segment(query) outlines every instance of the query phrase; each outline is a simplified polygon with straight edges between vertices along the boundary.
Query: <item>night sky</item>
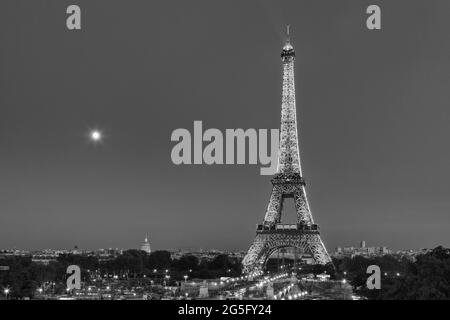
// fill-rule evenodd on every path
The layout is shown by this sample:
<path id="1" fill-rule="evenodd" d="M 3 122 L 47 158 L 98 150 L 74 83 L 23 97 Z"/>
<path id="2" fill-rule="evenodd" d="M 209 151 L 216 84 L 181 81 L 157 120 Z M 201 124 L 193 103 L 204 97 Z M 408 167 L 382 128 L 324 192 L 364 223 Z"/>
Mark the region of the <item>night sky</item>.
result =
<path id="1" fill-rule="evenodd" d="M 254 237 L 256 224 L 262 222 L 271 191 L 270 177 L 259 175 L 259 165 L 174 165 L 171 161 L 171 132 L 179 127 L 193 131 L 193 120 L 203 120 L 203 128 L 279 128 L 281 93 L 281 52 L 284 25 L 291 24 L 291 39 L 297 53 L 296 68 L 297 107 L 302 166 L 313 216 L 321 228 L 323 241 L 330 251 L 339 245 L 357 245 L 363 238 L 369 245 L 384 245 L 394 249 L 425 248 L 439 245 L 450 246 L 450 147 L 450 34 L 448 30 L 450 1 L 392 1 L 328 0 L 276 1 L 167 1 L 122 0 L 70 1 L 45 0 L 34 1 L 4 0 L 0 2 L 0 248 L 42 249 L 47 248 L 137 248 L 147 232 L 153 249 L 188 248 L 247 249 Z M 77 3 L 82 8 L 82 31 L 69 31 L 66 27 L 66 6 Z M 366 27 L 366 7 L 376 3 L 382 8 L 382 31 L 369 31 Z M 93 144 L 86 135 L 96 127 L 106 136 L 101 144 Z M 287 211 L 286 221 L 293 221 L 292 212 Z"/>

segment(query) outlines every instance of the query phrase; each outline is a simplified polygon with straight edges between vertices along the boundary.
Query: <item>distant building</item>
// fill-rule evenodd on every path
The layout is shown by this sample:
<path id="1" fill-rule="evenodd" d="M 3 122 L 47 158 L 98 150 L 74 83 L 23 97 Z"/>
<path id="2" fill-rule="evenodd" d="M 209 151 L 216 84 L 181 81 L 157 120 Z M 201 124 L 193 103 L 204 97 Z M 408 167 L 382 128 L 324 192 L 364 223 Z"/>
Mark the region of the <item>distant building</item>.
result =
<path id="1" fill-rule="evenodd" d="M 36 255 L 32 255 L 32 262 L 39 264 L 46 265 L 48 265 L 51 261 L 56 262 L 58 257 L 59 256 L 55 254 L 49 255 L 51 254 L 45 255 L 47 254 L 34 254 Z"/>
<path id="2" fill-rule="evenodd" d="M 406 258 L 412 261 L 415 261 L 416 257 L 420 255 L 425 254 L 431 251 L 433 249 L 420 249 L 418 250 L 400 250 L 395 252 L 395 254 L 396 256 Z"/>
<path id="3" fill-rule="evenodd" d="M 79 255 L 83 253 L 82 252 L 78 247 L 76 244 L 71 252 L 71 254 L 75 255 Z"/>
<path id="4" fill-rule="evenodd" d="M 116 258 L 123 253 L 123 250 L 122 249 L 114 248 L 111 248 L 107 249 L 98 249 L 97 251 L 93 252 L 93 256 L 96 256 L 99 260 L 101 262 L 112 260 Z"/>
<path id="5" fill-rule="evenodd" d="M 387 255 L 393 252 L 384 246 L 372 247 L 366 247 L 366 241 L 362 240 L 359 247 L 337 247 L 335 252 L 334 252 L 333 256 L 337 258 L 342 257 L 367 256 L 365 257 L 380 256 Z"/>
<path id="6" fill-rule="evenodd" d="M 151 253 L 151 247 L 149 242 L 148 239 L 147 234 L 144 241 L 141 245 L 140 248 L 140 250 L 144 251 L 149 254 Z"/>
<path id="7" fill-rule="evenodd" d="M 4 257 L 13 256 L 30 256 L 30 252 L 26 250 L 10 249 L 2 249 L 4 250 L 0 250 L 0 258 Z"/>
<path id="8" fill-rule="evenodd" d="M 247 251 L 230 251 L 226 250 L 208 249 L 203 249 L 189 248 L 187 249 L 168 249 L 171 255 L 171 259 L 176 260 L 174 259 L 179 259 L 184 256 L 192 256 L 196 257 L 200 261 L 210 261 L 220 255 L 226 255 L 232 259 L 236 259 L 236 261 L 241 261 L 245 255 L 246 255 Z"/>

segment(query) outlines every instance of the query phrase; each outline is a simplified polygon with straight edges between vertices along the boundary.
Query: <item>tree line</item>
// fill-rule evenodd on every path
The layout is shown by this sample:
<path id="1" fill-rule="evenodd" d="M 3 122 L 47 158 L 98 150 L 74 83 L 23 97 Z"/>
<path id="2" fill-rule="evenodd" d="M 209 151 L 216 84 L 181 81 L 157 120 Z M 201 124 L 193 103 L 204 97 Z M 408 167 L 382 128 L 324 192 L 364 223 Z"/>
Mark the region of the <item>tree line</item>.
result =
<path id="1" fill-rule="evenodd" d="M 32 297 L 36 294 L 36 290 L 45 282 L 53 282 L 58 286 L 64 286 L 67 278 L 66 270 L 69 265 L 78 265 L 81 270 L 82 281 L 89 282 L 91 278 L 97 276 L 116 277 L 120 279 L 140 278 L 144 277 L 158 279 L 162 279 L 168 274 L 172 283 L 183 280 L 186 275 L 191 279 L 209 279 L 224 276 L 236 276 L 241 274 L 241 265 L 239 260 L 224 254 L 219 255 L 211 259 L 200 259 L 192 255 L 185 255 L 177 259 L 172 259 L 169 251 L 156 251 L 149 254 L 139 250 L 127 250 L 120 255 L 112 259 L 104 261 L 95 256 L 66 254 L 58 256 L 56 261 L 50 261 L 48 265 L 44 265 L 33 262 L 31 257 L 11 256 L 0 259 L 0 264 L 10 267 L 9 271 L 0 271 L 0 288 L 10 288 L 10 298 Z"/>
<path id="2" fill-rule="evenodd" d="M 360 256 L 356 256 L 352 258 L 335 259 L 334 262 L 337 270 L 337 274 L 349 280 L 356 294 L 363 296 L 369 299 L 384 300 L 433 300 L 450 299 L 450 249 L 440 246 L 426 253 L 418 255 L 414 260 L 408 259 L 404 257 L 398 257 L 391 255 L 387 255 L 380 257 L 367 258 Z M 369 276 L 366 272 L 368 265 L 379 265 L 381 272 L 381 289 L 377 290 L 369 290 L 366 285 L 366 281 Z"/>

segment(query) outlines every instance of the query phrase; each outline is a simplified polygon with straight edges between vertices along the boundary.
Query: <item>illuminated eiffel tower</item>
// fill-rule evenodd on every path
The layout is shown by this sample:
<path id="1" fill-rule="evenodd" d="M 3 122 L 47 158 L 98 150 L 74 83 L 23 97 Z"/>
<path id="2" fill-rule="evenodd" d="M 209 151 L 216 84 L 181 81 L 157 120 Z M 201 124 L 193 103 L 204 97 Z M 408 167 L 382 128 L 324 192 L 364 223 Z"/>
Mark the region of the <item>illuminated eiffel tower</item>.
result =
<path id="1" fill-rule="evenodd" d="M 289 26 L 287 32 L 287 40 L 281 52 L 281 57 L 283 64 L 283 76 L 280 139 L 277 172 L 271 180 L 273 187 L 263 224 L 257 226 L 256 236 L 246 255 L 243 260 L 243 271 L 247 273 L 263 269 L 268 259 L 272 253 L 282 248 L 291 247 L 299 249 L 304 253 L 312 256 L 316 264 L 326 264 L 332 262 L 321 239 L 318 225 L 314 223 L 305 192 L 305 182 L 302 176 L 299 153 L 297 129 L 295 94 L 294 71 L 295 52 L 289 38 Z M 281 224 L 281 217 L 285 198 L 294 198 L 297 224 Z"/>

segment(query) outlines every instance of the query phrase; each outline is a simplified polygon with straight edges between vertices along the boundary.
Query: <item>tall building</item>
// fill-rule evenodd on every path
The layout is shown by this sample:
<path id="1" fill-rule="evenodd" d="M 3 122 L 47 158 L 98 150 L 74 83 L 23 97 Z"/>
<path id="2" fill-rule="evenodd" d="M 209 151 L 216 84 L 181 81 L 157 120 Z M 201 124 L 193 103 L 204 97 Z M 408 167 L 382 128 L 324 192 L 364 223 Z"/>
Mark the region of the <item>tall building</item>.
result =
<path id="1" fill-rule="evenodd" d="M 280 138 L 279 147 L 277 172 L 271 180 L 273 186 L 271 195 L 263 223 L 257 226 L 256 235 L 254 240 L 243 260 L 244 272 L 250 272 L 264 268 L 268 259 L 274 251 L 287 247 L 294 247 L 311 256 L 316 264 L 328 264 L 332 261 L 321 239 L 318 225 L 314 222 L 307 199 L 305 188 L 306 184 L 302 174 L 298 141 L 296 111 L 294 72 L 295 51 L 289 40 L 289 29 L 288 27 L 287 40 L 282 49 L 281 55 L 283 76 L 282 91 Z M 297 219 L 297 224 L 282 224 L 281 222 L 284 200 L 293 198 Z"/>
<path id="2" fill-rule="evenodd" d="M 150 244 L 148 240 L 148 236 L 146 234 L 146 236 L 143 243 L 141 244 L 140 249 L 140 250 L 144 251 L 149 254 L 150 252 L 151 254 L 151 248 Z"/>

